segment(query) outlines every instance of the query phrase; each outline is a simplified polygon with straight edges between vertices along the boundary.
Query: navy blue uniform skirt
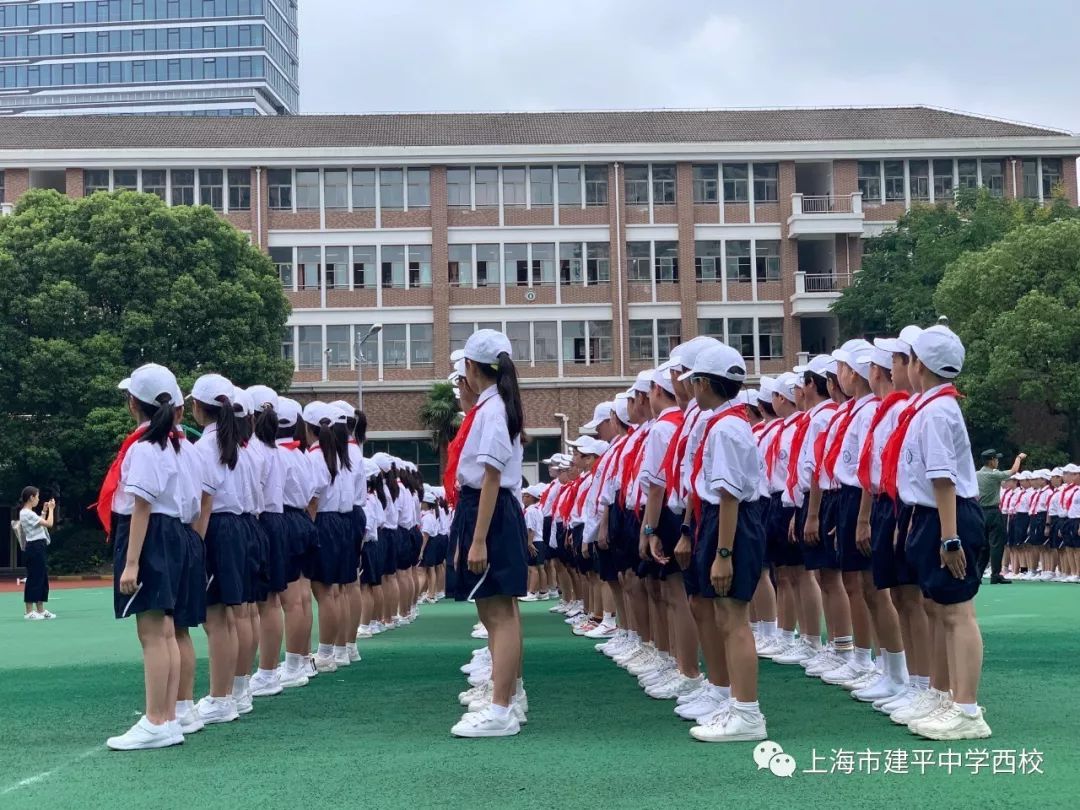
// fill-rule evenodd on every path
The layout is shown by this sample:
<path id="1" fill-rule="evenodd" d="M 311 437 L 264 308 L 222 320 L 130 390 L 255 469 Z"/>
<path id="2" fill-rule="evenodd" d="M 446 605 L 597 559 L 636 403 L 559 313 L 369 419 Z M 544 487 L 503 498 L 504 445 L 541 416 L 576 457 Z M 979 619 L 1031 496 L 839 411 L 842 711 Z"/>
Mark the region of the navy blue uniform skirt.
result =
<path id="1" fill-rule="evenodd" d="M 429 535 L 426 545 L 423 546 L 423 551 L 420 563 L 424 568 L 432 568 L 440 564 L 445 560 L 447 539 L 445 535 L 435 534 L 437 535 Z"/>
<path id="2" fill-rule="evenodd" d="M 160 611 L 171 616 L 176 608 L 180 584 L 187 562 L 187 544 L 186 529 L 178 518 L 152 513 L 149 518 L 146 534 L 140 554 L 135 593 L 123 594 L 119 591 L 120 578 L 125 568 L 129 543 L 131 518 L 127 515 L 113 515 L 114 565 L 114 616 L 119 619 L 149 611 Z"/>
<path id="3" fill-rule="evenodd" d="M 1074 518 L 1065 518 L 1062 531 L 1064 548 L 1080 548 L 1080 533 L 1077 532 L 1080 527 L 1080 519 Z"/>
<path id="4" fill-rule="evenodd" d="M 455 519 L 459 549 L 456 570 L 454 597 L 458 601 L 489 598 L 497 596 L 514 597 L 524 596 L 527 591 L 527 533 L 521 506 L 510 489 L 500 488 L 487 535 L 487 548 L 488 566 L 486 571 L 478 576 L 468 570 L 468 553 L 472 543 L 480 497 L 480 490 L 462 486 Z"/>
<path id="5" fill-rule="evenodd" d="M 827 497 L 828 493 L 823 493 L 821 509 L 819 516 L 819 542 L 815 545 L 808 545 L 805 541 L 804 531 L 808 512 L 809 495 L 805 494 L 802 506 L 798 508 L 796 516 L 796 534 L 799 544 L 804 566 L 808 570 L 833 569 L 838 567 L 835 543 L 835 533 L 827 532 L 826 527 L 830 525 L 826 517 L 831 518 L 831 503 L 828 503 L 830 514 L 826 516 Z"/>
<path id="6" fill-rule="evenodd" d="M 639 560 L 637 571 L 639 577 L 650 577 L 664 581 L 669 575 L 680 573 L 680 569 L 674 557 L 674 550 L 681 536 L 682 517 L 676 514 L 665 504 L 661 509 L 658 524 L 655 528 L 655 533 L 659 538 L 663 553 L 670 560 L 665 564 L 658 563 L 650 557 L 644 560 Z M 639 542 L 635 538 L 634 545 Z"/>
<path id="7" fill-rule="evenodd" d="M 1047 540 L 1045 535 L 1047 512 L 1031 514 L 1027 532 L 1026 544 L 1034 546 L 1041 546 L 1046 544 Z"/>
<path id="8" fill-rule="evenodd" d="M 394 532 L 396 551 L 396 570 L 401 571 L 409 570 L 412 566 L 413 549 L 412 544 L 411 530 L 405 527 L 398 527 Z"/>
<path id="9" fill-rule="evenodd" d="M 349 512 L 339 513 L 341 517 L 346 533 L 344 542 L 339 546 L 337 576 L 338 584 L 348 585 L 357 582 L 360 563 L 360 549 L 362 545 L 366 522 L 366 516 L 361 506 L 354 506 Z"/>
<path id="10" fill-rule="evenodd" d="M 178 586 L 176 603 L 173 614 L 174 624 L 176 628 L 192 628 L 205 624 L 207 602 L 206 587 L 207 581 L 203 540 L 191 526 L 183 526 L 186 544 L 186 557 L 183 568 L 178 578 Z"/>
<path id="11" fill-rule="evenodd" d="M 1026 513 L 1017 512 L 1010 518 L 1009 522 L 1007 544 L 1011 546 L 1018 546 L 1026 543 L 1028 529 L 1030 521 L 1030 514 Z"/>
<path id="12" fill-rule="evenodd" d="M 391 575 L 397 572 L 397 546 L 396 529 L 387 527 L 380 527 L 378 530 L 378 536 L 382 554 L 382 568 L 383 576 Z"/>
<path id="13" fill-rule="evenodd" d="M 327 585 L 338 584 L 342 546 L 346 543 L 351 543 L 350 525 L 340 512 L 317 512 L 315 524 L 318 535 L 318 552 L 314 560 L 310 577 L 312 581 Z"/>
<path id="14" fill-rule="evenodd" d="M 421 530 L 418 526 L 413 526 L 408 531 L 410 543 L 410 567 L 414 567 L 420 564 L 421 560 L 421 551 L 423 547 L 423 538 Z"/>
<path id="15" fill-rule="evenodd" d="M 250 544 L 250 527 L 243 516 L 227 512 L 217 512 L 210 515 L 205 541 L 205 558 L 207 581 L 206 589 L 208 606 L 222 605 L 235 606 L 245 602 L 245 589 L 248 585 L 248 552 Z"/>
<path id="16" fill-rule="evenodd" d="M 796 511 L 794 506 L 784 506 L 781 493 L 773 493 L 765 519 L 765 529 L 767 558 L 776 566 L 799 566 L 803 564 L 801 548 L 797 542 L 793 543 L 789 541 L 789 528 Z"/>
<path id="17" fill-rule="evenodd" d="M 269 542 L 264 531 L 255 515 L 250 513 L 246 513 L 242 516 L 247 528 L 247 537 L 248 547 L 246 580 L 244 591 L 244 603 L 253 603 L 259 600 L 259 596 L 266 591 L 268 581 L 266 565 Z"/>
<path id="18" fill-rule="evenodd" d="M 286 532 L 285 574 L 287 584 L 295 582 L 302 576 L 309 576 L 318 552 L 318 535 L 314 524 L 306 510 L 295 507 L 285 506 L 284 513 Z"/>
<path id="19" fill-rule="evenodd" d="M 872 566 L 871 556 L 864 555 L 859 549 L 856 543 L 857 524 L 863 489 L 845 484 L 835 495 L 834 508 L 836 547 L 839 569 L 845 572 L 853 572 L 870 570 Z"/>
<path id="20" fill-rule="evenodd" d="M 377 530 L 375 539 L 370 539 L 360 548 L 360 570 L 359 577 L 361 584 L 371 586 L 381 585 L 384 573 L 383 564 L 383 558 L 384 554 L 379 530 Z"/>
<path id="21" fill-rule="evenodd" d="M 871 510 L 871 569 L 875 587 L 880 590 L 901 586 L 915 584 L 906 557 L 906 541 L 898 537 L 900 506 L 888 494 L 880 494 L 874 497 Z"/>
<path id="22" fill-rule="evenodd" d="M 940 558 L 941 528 L 937 508 L 915 506 L 907 539 L 907 552 L 910 563 L 918 574 L 918 583 L 925 597 L 941 604 L 953 604 L 965 602 L 974 598 L 979 589 L 982 573 L 977 567 L 976 561 L 985 543 L 983 512 L 976 499 L 957 498 L 956 505 L 957 531 L 966 560 L 965 576 L 957 579 L 946 567 L 942 567 Z"/>
<path id="23" fill-rule="evenodd" d="M 289 542 L 288 533 L 288 523 L 284 513 L 264 512 L 259 516 L 259 523 L 266 542 L 265 577 L 257 594 L 257 601 L 264 601 L 270 594 L 283 592 L 287 586 L 287 559 Z"/>
<path id="24" fill-rule="evenodd" d="M 731 557 L 733 576 L 728 592 L 724 597 L 749 602 L 753 596 L 759 581 L 764 563 L 765 542 L 762 515 L 764 499 L 740 503 Z M 719 538 L 719 506 L 703 501 L 694 554 L 694 569 L 698 582 L 700 596 L 708 598 L 719 598 L 711 583 L 711 569 L 716 556 Z"/>
<path id="25" fill-rule="evenodd" d="M 23 557 L 23 562 L 26 569 L 26 577 L 24 589 L 24 603 L 47 602 L 49 597 L 49 582 L 48 577 L 46 548 L 48 544 L 43 539 L 27 542 Z"/>

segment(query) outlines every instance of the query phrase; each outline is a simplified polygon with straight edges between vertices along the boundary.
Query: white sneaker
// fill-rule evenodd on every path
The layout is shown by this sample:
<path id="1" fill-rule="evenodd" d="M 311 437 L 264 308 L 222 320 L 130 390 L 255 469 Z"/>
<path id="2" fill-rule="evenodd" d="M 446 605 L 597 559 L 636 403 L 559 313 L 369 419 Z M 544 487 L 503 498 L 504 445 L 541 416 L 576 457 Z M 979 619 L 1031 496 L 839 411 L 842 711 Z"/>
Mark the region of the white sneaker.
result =
<path id="1" fill-rule="evenodd" d="M 520 724 L 512 709 L 504 717 L 500 718 L 495 715 L 493 710 L 490 706 L 480 712 L 465 714 L 460 721 L 451 728 L 451 735 L 458 737 L 471 738 L 512 736 L 520 733 Z"/>
<path id="2" fill-rule="evenodd" d="M 790 665 L 801 664 L 816 655 L 815 649 L 802 639 L 797 639 L 782 652 L 772 657 L 773 662 L 782 665 Z"/>
<path id="3" fill-rule="evenodd" d="M 57 617 L 56 615 L 46 608 L 41 613 L 41 615 L 44 619 L 49 620 L 56 619 Z"/>
<path id="4" fill-rule="evenodd" d="M 782 636 L 777 635 L 770 638 L 758 649 L 758 653 L 759 657 L 768 658 L 770 659 L 787 651 L 790 644 L 784 641 Z"/>
<path id="5" fill-rule="evenodd" d="M 45 619 L 44 615 L 34 610 L 29 611 L 31 612 L 24 614 L 24 619 L 31 621 L 40 621 Z M 121 739 L 119 738 L 111 738 L 114 739 Z"/>
<path id="6" fill-rule="evenodd" d="M 590 618 L 586 618 L 584 621 L 580 621 L 575 623 L 572 628 L 572 634 L 576 636 L 583 637 L 596 629 L 600 626 L 600 623 L 596 622 Z"/>
<path id="7" fill-rule="evenodd" d="M 479 639 L 487 639 L 489 635 L 487 629 L 481 625 L 472 630 L 470 634 L 472 638 Z"/>
<path id="8" fill-rule="evenodd" d="M 231 697 L 220 698 L 208 696 L 200 700 L 196 705 L 195 709 L 200 719 L 207 725 L 231 722 L 237 720 L 239 716 L 236 705 Z"/>
<path id="9" fill-rule="evenodd" d="M 386 628 L 380 621 L 377 620 L 372 622 L 369 626 L 373 635 L 377 635 L 385 632 Z"/>
<path id="10" fill-rule="evenodd" d="M 177 716 L 177 721 L 180 725 L 181 733 L 184 735 L 197 733 L 203 729 L 205 724 L 193 705 L 183 714 Z"/>
<path id="11" fill-rule="evenodd" d="M 314 655 L 308 655 L 302 665 L 302 672 L 310 679 L 316 677 L 320 674 Z M 336 671 L 336 666 L 333 670 L 329 671 Z"/>
<path id="12" fill-rule="evenodd" d="M 627 638 L 626 630 L 616 629 L 615 634 L 609 638 L 594 645 L 594 649 L 606 655 L 609 650 L 614 650 L 621 646 L 625 645 Z"/>
<path id="13" fill-rule="evenodd" d="M 333 662 L 338 668 L 350 666 L 351 664 L 351 660 L 347 650 L 343 649 L 339 651 L 337 649 L 333 654 Z"/>
<path id="14" fill-rule="evenodd" d="M 516 699 L 511 702 L 511 710 L 520 725 L 525 725 L 528 721 L 526 712 L 520 703 Z M 468 713 L 473 714 L 486 711 L 491 705 L 491 697 L 475 701 L 469 704 L 468 709 Z"/>
<path id="15" fill-rule="evenodd" d="M 872 705 L 874 709 L 887 715 L 891 715 L 892 713 L 908 706 L 921 695 L 921 690 L 914 686 L 909 684 L 898 694 L 891 698 L 874 701 Z"/>
<path id="16" fill-rule="evenodd" d="M 761 712 L 749 713 L 742 712 L 732 706 L 726 713 L 718 713 L 718 721 L 707 725 L 694 726 L 689 733 L 695 739 L 706 742 L 720 742 L 765 740 L 767 736 L 765 720 Z"/>
<path id="17" fill-rule="evenodd" d="M 350 663 L 356 663 L 362 660 L 361 656 L 355 644 L 346 645 L 346 650 Z"/>
<path id="18" fill-rule="evenodd" d="M 948 698 L 936 690 L 928 689 L 920 693 L 909 705 L 890 714 L 890 720 L 899 725 L 909 725 L 912 721 L 925 718 L 936 711 L 940 706 L 943 698 Z"/>
<path id="19" fill-rule="evenodd" d="M 636 661 L 629 662 L 625 670 L 630 674 L 636 677 L 641 675 L 642 673 L 650 671 L 656 668 L 660 654 L 655 648 L 645 648 L 642 652 L 640 658 Z"/>
<path id="20" fill-rule="evenodd" d="M 629 672 L 629 667 L 642 662 L 652 649 L 643 643 L 639 643 L 629 648 L 625 652 L 613 659 L 617 665 Z"/>
<path id="21" fill-rule="evenodd" d="M 564 600 L 559 600 L 557 604 L 549 608 L 548 612 L 558 614 L 564 614 L 568 608 L 568 604 Z"/>
<path id="22" fill-rule="evenodd" d="M 697 701 L 709 693 L 709 686 L 708 682 L 704 680 L 696 689 L 691 692 L 681 695 L 677 699 L 677 705 L 682 706 Z"/>
<path id="23" fill-rule="evenodd" d="M 309 679 L 302 669 L 290 670 L 282 664 L 278 669 L 278 677 L 280 685 L 284 688 L 296 688 L 308 685 Z"/>
<path id="24" fill-rule="evenodd" d="M 126 732 L 122 735 L 107 739 L 106 744 L 109 749 L 119 751 L 155 749 L 169 747 L 183 742 L 183 737 L 177 734 L 177 730 L 168 722 L 157 725 L 153 724 L 144 716 Z"/>
<path id="25" fill-rule="evenodd" d="M 728 710 L 730 701 L 709 691 L 694 701 L 675 708 L 675 714 L 684 720 L 700 722 L 709 717 Z"/>
<path id="26" fill-rule="evenodd" d="M 483 683 L 491 680 L 492 675 L 492 671 L 490 666 L 476 670 L 468 676 L 468 683 L 472 686 L 477 686 Z"/>
<path id="27" fill-rule="evenodd" d="M 655 685 L 646 690 L 646 694 L 653 699 L 664 700 L 671 700 L 696 691 L 702 684 L 704 680 L 701 674 L 695 678 L 690 678 L 683 675 L 676 670 L 676 676 L 661 684 Z"/>
<path id="28" fill-rule="evenodd" d="M 490 702 L 493 691 L 493 682 L 487 681 L 478 686 L 474 686 L 458 695 L 459 702 L 466 707 L 470 706 L 474 701 L 485 699 Z"/>
<path id="29" fill-rule="evenodd" d="M 572 619 L 578 617 L 584 612 L 583 603 L 577 601 L 570 604 L 565 613 L 568 619 Z"/>
<path id="30" fill-rule="evenodd" d="M 359 640 L 372 638 L 374 634 L 371 629 L 370 625 L 359 625 L 356 637 Z"/>
<path id="31" fill-rule="evenodd" d="M 234 691 L 232 698 L 238 714 L 243 715 L 251 713 L 253 710 L 252 692 L 246 688 L 239 694 Z"/>
<path id="32" fill-rule="evenodd" d="M 315 654 L 312 658 L 315 669 L 318 673 L 329 673 L 336 672 L 337 668 L 337 663 L 334 654 L 327 655 Z"/>
<path id="33" fill-rule="evenodd" d="M 979 707 L 974 717 L 968 715 L 954 704 L 947 709 L 923 720 L 908 725 L 916 734 L 937 741 L 989 738 L 992 733 L 984 718 L 984 709 Z"/>
<path id="34" fill-rule="evenodd" d="M 638 684 L 644 689 L 656 684 L 667 678 L 677 671 L 677 665 L 673 658 L 657 656 L 655 666 L 648 669 L 638 675 Z"/>
<path id="35" fill-rule="evenodd" d="M 819 666 L 827 657 L 831 658 L 834 653 L 832 646 L 829 644 L 815 650 L 811 648 L 812 656 L 799 663 L 805 669 L 811 666 Z"/>
<path id="36" fill-rule="evenodd" d="M 535 602 L 541 600 L 538 594 L 534 592 L 528 592 L 525 597 L 520 597 L 519 600 L 521 602 Z"/>
<path id="37" fill-rule="evenodd" d="M 846 659 L 831 651 L 827 651 L 822 655 L 818 656 L 816 661 L 813 662 L 805 667 L 805 674 L 809 677 L 815 677 L 820 678 L 830 671 L 838 669 L 848 663 Z"/>
<path id="38" fill-rule="evenodd" d="M 846 690 L 854 692 L 858 690 L 865 689 L 875 684 L 883 677 L 882 673 L 872 666 L 870 669 L 864 671 L 857 677 L 844 682 L 840 686 Z"/>
<path id="39" fill-rule="evenodd" d="M 271 675 L 263 675 L 261 671 L 257 671 L 252 677 L 249 685 L 251 697 L 256 697 L 273 696 L 281 693 L 283 689 L 278 672 L 275 669 Z"/>
<path id="40" fill-rule="evenodd" d="M 617 631 L 617 627 L 613 624 L 602 622 L 593 629 L 585 633 L 585 637 L 595 639 L 613 639 Z"/>
<path id="41" fill-rule="evenodd" d="M 885 702 L 897 696 L 905 690 L 905 685 L 898 682 L 886 675 L 879 675 L 877 679 L 869 685 L 862 688 L 852 690 L 852 697 L 861 702 L 873 703 L 879 700 Z"/>
<path id="42" fill-rule="evenodd" d="M 860 667 L 853 661 L 845 661 L 839 666 L 828 670 L 820 674 L 822 682 L 835 685 L 840 685 L 857 679 L 867 674 L 867 670 Z"/>
<path id="43" fill-rule="evenodd" d="M 484 669 L 489 669 L 491 666 L 491 661 L 490 654 L 475 656 L 470 662 L 464 665 L 459 668 L 463 675 L 470 675 L 479 670 Z"/>

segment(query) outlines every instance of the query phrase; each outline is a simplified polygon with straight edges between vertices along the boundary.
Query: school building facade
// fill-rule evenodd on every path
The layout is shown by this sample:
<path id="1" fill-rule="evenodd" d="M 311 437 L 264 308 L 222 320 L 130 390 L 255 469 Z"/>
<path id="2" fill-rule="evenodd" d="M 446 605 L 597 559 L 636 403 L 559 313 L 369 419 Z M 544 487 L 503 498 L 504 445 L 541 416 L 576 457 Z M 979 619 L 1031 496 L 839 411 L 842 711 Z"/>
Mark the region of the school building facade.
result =
<path id="1" fill-rule="evenodd" d="M 624 390 L 637 372 L 666 358 L 671 347 L 699 333 L 717 336 L 742 351 L 752 376 L 786 370 L 803 355 L 829 350 L 838 342 L 831 305 L 860 269 L 864 237 L 880 233 L 912 204 L 951 201 L 958 188 L 984 187 L 994 194 L 1045 201 L 1061 190 L 1076 205 L 1078 140 L 1071 133 L 924 107 L 894 108 L 183 118 L 0 118 L 0 200 L 6 210 L 29 188 L 48 186 L 73 196 L 125 188 L 157 194 L 171 204 L 209 204 L 245 233 L 274 261 L 293 310 L 281 349 L 294 363 L 294 395 L 355 398 L 359 370 L 375 438 L 424 445 L 417 412 L 432 383 L 449 373 L 448 355 L 478 326 L 504 329 L 514 344 L 536 459 L 552 451 L 565 422 L 572 436 L 600 396 Z M 383 328 L 358 350 L 358 343 L 375 323 Z"/>

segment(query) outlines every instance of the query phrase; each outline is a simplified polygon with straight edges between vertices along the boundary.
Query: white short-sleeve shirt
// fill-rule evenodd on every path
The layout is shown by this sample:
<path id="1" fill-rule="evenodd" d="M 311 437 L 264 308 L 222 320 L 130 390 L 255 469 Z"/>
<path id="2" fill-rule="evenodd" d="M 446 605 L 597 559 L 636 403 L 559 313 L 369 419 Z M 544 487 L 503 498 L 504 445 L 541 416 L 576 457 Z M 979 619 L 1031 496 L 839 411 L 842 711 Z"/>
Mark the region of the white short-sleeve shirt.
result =
<path id="1" fill-rule="evenodd" d="M 532 538 L 533 542 L 542 542 L 543 538 L 543 514 L 538 504 L 533 504 L 525 509 L 524 515 L 525 519 L 526 529 L 533 532 Z"/>
<path id="2" fill-rule="evenodd" d="M 797 460 L 798 478 L 798 489 L 804 493 L 809 492 L 811 480 L 816 464 L 814 448 L 818 435 L 827 428 L 835 410 L 835 404 L 828 399 L 812 407 L 807 413 L 806 417 L 809 423 L 802 446 L 799 450 L 799 456 Z"/>
<path id="3" fill-rule="evenodd" d="M 179 482 L 180 472 L 180 456 L 169 441 L 163 449 L 157 444 L 139 440 L 130 446 L 122 462 L 119 486 L 113 498 L 112 510 L 121 515 L 130 515 L 134 512 L 135 498 L 140 498 L 149 503 L 151 513 L 180 518 L 182 511 L 182 496 Z"/>
<path id="4" fill-rule="evenodd" d="M 678 407 L 670 407 L 660 413 L 646 437 L 639 479 L 643 489 L 654 486 L 666 487 L 667 472 L 663 467 L 663 463 L 672 442 L 676 439 L 680 427 L 664 418 L 679 412 Z"/>
<path id="5" fill-rule="evenodd" d="M 896 427 L 900 415 L 911 399 L 906 400 L 899 400 L 892 404 L 874 429 L 873 434 L 867 432 L 860 447 L 860 455 L 867 441 L 873 441 L 870 459 L 870 476 L 871 488 L 874 493 L 880 492 L 882 475 L 882 459 L 885 446 Z"/>
<path id="6" fill-rule="evenodd" d="M 934 508 L 936 504 L 932 481 L 939 479 L 949 479 L 955 485 L 957 497 L 966 499 L 978 497 L 976 473 L 969 439 L 959 404 L 953 396 L 944 396 L 928 401 L 939 390 L 940 386 L 925 392 L 921 401 L 927 403 L 915 412 L 901 449 L 897 481 L 900 499 L 907 504 Z"/>
<path id="7" fill-rule="evenodd" d="M 703 438 L 704 444 L 701 470 L 695 482 L 695 490 L 701 500 L 713 504 L 720 503 L 720 492 L 726 491 L 741 502 L 756 500 L 759 496 L 760 481 L 763 476 L 762 463 L 752 429 L 745 419 L 733 415 L 720 418 Z M 739 404 L 738 400 L 731 400 L 714 411 L 720 413 Z"/>
<path id="8" fill-rule="evenodd" d="M 281 459 L 284 478 L 283 485 L 283 505 L 299 509 L 306 509 L 315 493 L 315 487 L 310 457 L 287 439 L 278 440 L 278 452 Z"/>
<path id="9" fill-rule="evenodd" d="M 463 446 L 457 469 L 457 480 L 460 486 L 478 489 L 482 487 L 486 467 L 491 467 L 500 472 L 500 487 L 516 491 L 521 487 L 523 452 L 519 435 L 511 442 L 507 422 L 506 407 L 493 384 L 479 395 L 476 407 L 477 411 Z"/>
<path id="10" fill-rule="evenodd" d="M 202 487 L 204 492 L 212 495 L 212 512 L 219 513 L 243 514 L 246 497 L 240 470 L 240 461 L 231 469 L 220 461 L 220 451 L 218 446 L 216 425 L 208 425 L 194 446 L 201 459 L 203 473 Z M 243 451 L 238 449 L 238 457 Z"/>
<path id="11" fill-rule="evenodd" d="M 426 510 L 422 512 L 420 524 L 421 531 L 430 538 L 437 536 L 439 533 L 439 524 L 438 519 L 433 510 Z"/>
<path id="12" fill-rule="evenodd" d="M 24 508 L 20 510 L 19 518 L 23 534 L 24 542 L 28 543 L 30 542 L 47 539 L 49 536 L 47 528 L 41 522 L 41 516 L 28 508 Z"/>
<path id="13" fill-rule="evenodd" d="M 829 447 L 837 440 L 840 427 L 854 405 L 854 401 L 849 399 L 839 405 L 832 413 L 826 427 L 828 431 L 824 445 L 822 459 L 827 453 Z M 838 488 L 838 483 L 831 480 L 824 468 L 823 462 L 818 475 L 818 487 L 823 490 Z M 817 460 L 813 453 L 811 455 L 817 468 Z"/>
<path id="14" fill-rule="evenodd" d="M 852 417 L 842 441 L 834 470 L 835 479 L 838 484 L 857 487 L 861 485 L 858 480 L 858 468 L 861 449 L 880 401 L 877 396 L 871 393 L 860 398 L 852 407 Z"/>
<path id="15" fill-rule="evenodd" d="M 317 504 L 317 512 L 337 512 L 336 495 L 331 478 L 330 472 L 320 446 L 316 444 L 309 449 L 308 453 L 313 491 L 313 497 L 318 499 Z"/>

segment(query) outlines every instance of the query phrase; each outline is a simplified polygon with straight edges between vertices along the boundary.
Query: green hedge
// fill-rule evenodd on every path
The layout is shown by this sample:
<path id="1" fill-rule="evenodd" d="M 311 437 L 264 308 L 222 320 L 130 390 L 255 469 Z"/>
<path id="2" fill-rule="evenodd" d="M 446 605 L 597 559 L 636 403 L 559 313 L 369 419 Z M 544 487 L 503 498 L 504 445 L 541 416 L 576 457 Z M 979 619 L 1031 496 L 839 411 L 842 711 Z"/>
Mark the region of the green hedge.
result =
<path id="1" fill-rule="evenodd" d="M 62 527 L 52 534 L 52 542 L 48 550 L 48 566 L 51 575 L 72 575 L 111 572 L 113 547 L 105 544 L 103 531 L 99 528 L 91 528 L 79 526 Z"/>

